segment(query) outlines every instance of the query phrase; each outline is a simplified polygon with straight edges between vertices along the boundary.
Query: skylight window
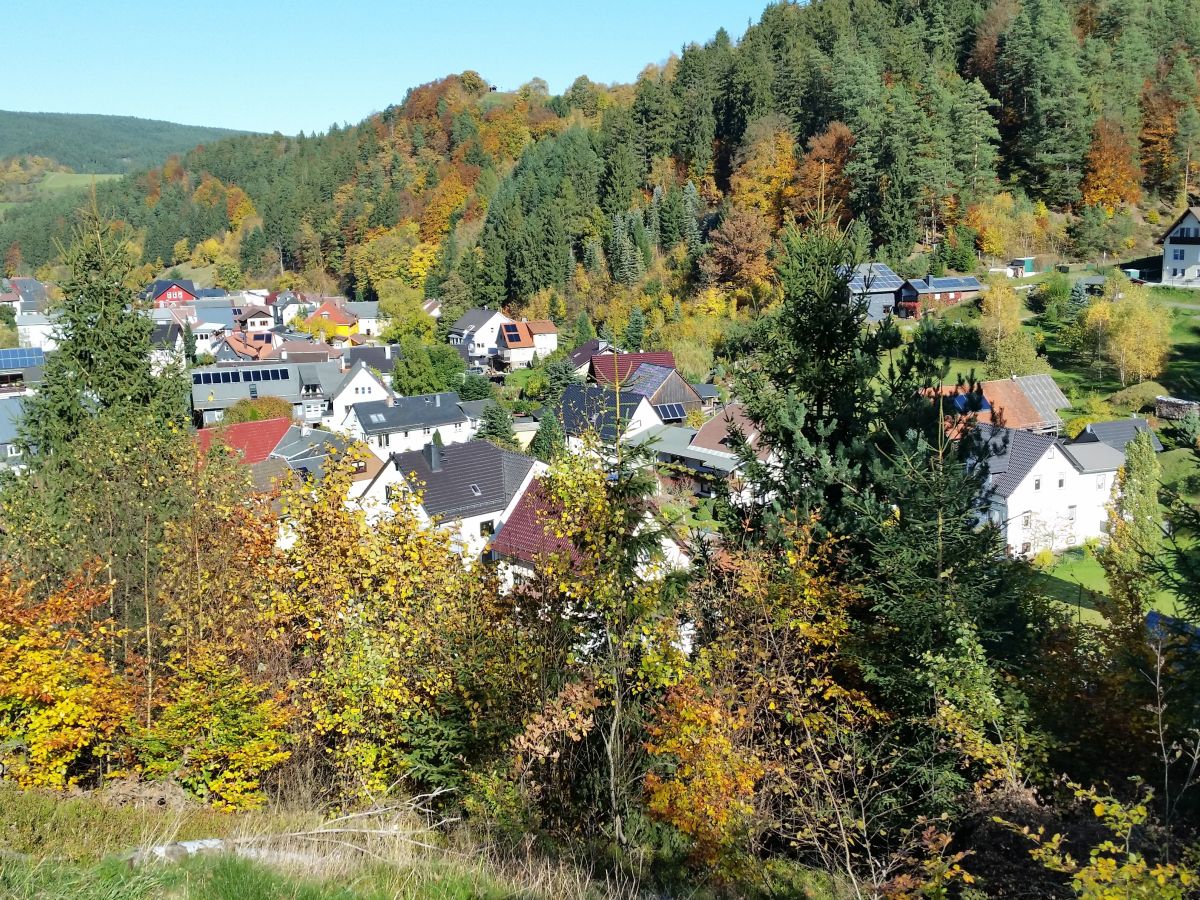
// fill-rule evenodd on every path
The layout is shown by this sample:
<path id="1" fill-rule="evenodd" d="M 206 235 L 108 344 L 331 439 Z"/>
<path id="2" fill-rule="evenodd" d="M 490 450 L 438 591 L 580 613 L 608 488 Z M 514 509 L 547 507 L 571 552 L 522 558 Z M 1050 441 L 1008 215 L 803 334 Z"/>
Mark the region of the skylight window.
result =
<path id="1" fill-rule="evenodd" d="M 481 490 L 478 484 L 473 483 L 468 486 L 474 496 L 481 496 Z"/>

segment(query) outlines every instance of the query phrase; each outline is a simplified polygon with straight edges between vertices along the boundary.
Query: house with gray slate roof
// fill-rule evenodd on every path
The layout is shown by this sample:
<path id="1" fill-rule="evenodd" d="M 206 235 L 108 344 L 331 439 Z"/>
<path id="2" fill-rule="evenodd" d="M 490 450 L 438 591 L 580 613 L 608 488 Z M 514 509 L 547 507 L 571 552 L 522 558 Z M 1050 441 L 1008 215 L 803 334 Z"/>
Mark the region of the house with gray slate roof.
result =
<path id="1" fill-rule="evenodd" d="M 1043 550 L 1061 551 L 1104 536 L 1107 525 L 1108 508 L 1119 468 L 1124 464 L 1124 453 L 1101 441 L 1068 442 L 1051 435 L 980 424 L 978 428 L 986 443 L 987 476 L 982 499 L 987 518 L 1001 530 L 1010 553 L 1027 558 Z"/>
<path id="2" fill-rule="evenodd" d="M 450 532 L 459 551 L 470 560 L 479 558 L 494 532 L 498 530 L 535 477 L 547 471 L 547 465 L 522 454 L 502 449 L 487 441 L 475 440 L 448 446 L 428 442 L 420 449 L 391 454 L 380 471 L 367 487 L 358 502 L 371 516 L 381 515 L 402 492 L 415 491 L 420 497 L 418 512 L 425 521 Z"/>
<path id="3" fill-rule="evenodd" d="M 419 449 L 433 440 L 434 433 L 439 434 L 444 445 L 464 443 L 473 437 L 476 429 L 469 417 L 460 409 L 458 395 L 455 391 L 409 397 L 393 397 L 354 404 L 340 429 L 353 438 L 364 442 L 379 459 L 385 461 L 393 454 Z"/>
<path id="4" fill-rule="evenodd" d="M 294 419 L 310 424 L 319 423 L 326 416 L 330 400 L 345 378 L 338 362 L 286 363 L 275 361 L 261 361 L 236 365 L 219 365 L 200 367 L 191 370 L 191 392 L 194 417 L 198 426 L 210 425 L 221 421 L 226 410 L 240 400 L 270 396 L 282 398 L 292 405 Z"/>
<path id="5" fill-rule="evenodd" d="M 469 364 L 489 365 L 499 353 L 501 327 L 506 324 L 513 324 L 512 320 L 499 311 L 478 308 L 469 310 L 452 325 L 448 335 L 449 343 L 464 352 Z"/>

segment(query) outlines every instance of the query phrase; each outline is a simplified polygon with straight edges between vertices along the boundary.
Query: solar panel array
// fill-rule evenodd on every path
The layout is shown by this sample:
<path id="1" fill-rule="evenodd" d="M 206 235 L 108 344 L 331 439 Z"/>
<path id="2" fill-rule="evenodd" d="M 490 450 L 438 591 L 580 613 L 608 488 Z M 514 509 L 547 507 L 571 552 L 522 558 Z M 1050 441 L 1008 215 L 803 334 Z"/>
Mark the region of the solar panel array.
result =
<path id="1" fill-rule="evenodd" d="M 290 373 L 288 369 L 264 369 L 228 370 L 197 373 L 193 373 L 192 380 L 194 385 L 228 384 L 233 383 L 290 380 Z"/>
<path id="2" fill-rule="evenodd" d="M 655 406 L 654 408 L 660 419 L 665 422 L 672 421 L 681 421 L 686 419 L 686 412 L 683 404 L 679 403 L 669 403 Z"/>
<path id="3" fill-rule="evenodd" d="M 44 351 L 40 348 L 12 348 L 0 350 L 0 368 L 7 369 L 13 369 L 43 366 L 45 362 Z"/>
<path id="4" fill-rule="evenodd" d="M 899 289 L 905 283 L 898 275 L 887 266 L 881 263 L 862 264 L 855 268 L 848 285 L 851 292 L 856 294 L 884 292 L 891 292 Z"/>

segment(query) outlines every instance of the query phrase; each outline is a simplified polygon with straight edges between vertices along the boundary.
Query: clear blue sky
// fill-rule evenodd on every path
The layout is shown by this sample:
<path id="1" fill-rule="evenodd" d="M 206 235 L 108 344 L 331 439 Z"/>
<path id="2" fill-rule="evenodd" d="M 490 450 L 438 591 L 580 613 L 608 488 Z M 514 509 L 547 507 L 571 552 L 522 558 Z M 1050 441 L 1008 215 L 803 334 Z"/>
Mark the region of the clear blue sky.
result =
<path id="1" fill-rule="evenodd" d="M 292 133 L 326 129 L 331 123 L 354 122 L 403 98 L 406 88 L 471 68 L 501 89 L 513 88 L 536 76 L 545 79 L 554 93 L 563 91 L 579 73 L 599 82 L 632 81 L 645 64 L 661 61 L 687 43 L 706 41 L 723 25 L 736 41 L 760 14 L 767 0 L 527 0 L 519 3 L 440 0 L 341 0 L 203 0 L 184 4 L 132 0 L 102 3 L 91 0 L 17 0 L 4 5 L 5 46 L 19 49 L 0 81 L 0 109 L 132 115 L 192 124 Z"/>

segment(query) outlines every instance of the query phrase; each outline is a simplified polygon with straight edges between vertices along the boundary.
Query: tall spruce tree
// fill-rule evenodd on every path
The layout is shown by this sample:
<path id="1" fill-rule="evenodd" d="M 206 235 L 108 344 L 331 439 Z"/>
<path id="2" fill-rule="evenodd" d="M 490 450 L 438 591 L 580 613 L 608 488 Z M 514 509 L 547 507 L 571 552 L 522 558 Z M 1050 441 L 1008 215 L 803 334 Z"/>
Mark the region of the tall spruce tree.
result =
<path id="1" fill-rule="evenodd" d="M 557 416 L 553 410 L 547 410 L 540 421 L 538 430 L 530 445 L 529 452 L 538 459 L 550 463 L 565 448 L 565 435 Z"/>
<path id="2" fill-rule="evenodd" d="M 41 389 L 25 399 L 20 439 L 30 458 L 52 459 L 85 431 L 96 416 L 114 410 L 148 415 L 163 422 L 183 423 L 186 416 L 186 388 L 181 373 L 168 371 L 156 375 L 151 364 L 152 319 L 138 311 L 134 293 L 125 286 L 133 266 L 124 242 L 93 206 L 82 211 L 74 243 L 64 254 L 69 273 L 61 286 L 64 298 L 57 315 L 58 343 L 56 351 L 48 355 Z"/>
<path id="3" fill-rule="evenodd" d="M 646 327 L 646 320 L 640 306 L 634 306 L 630 314 L 626 329 L 623 335 L 623 349 L 630 352 L 637 352 L 642 350 L 645 339 Z"/>

